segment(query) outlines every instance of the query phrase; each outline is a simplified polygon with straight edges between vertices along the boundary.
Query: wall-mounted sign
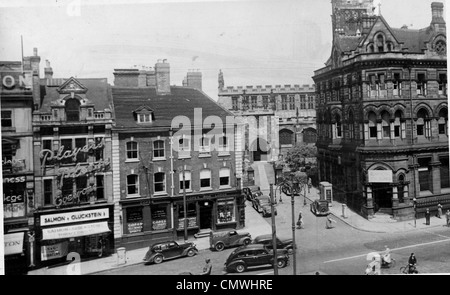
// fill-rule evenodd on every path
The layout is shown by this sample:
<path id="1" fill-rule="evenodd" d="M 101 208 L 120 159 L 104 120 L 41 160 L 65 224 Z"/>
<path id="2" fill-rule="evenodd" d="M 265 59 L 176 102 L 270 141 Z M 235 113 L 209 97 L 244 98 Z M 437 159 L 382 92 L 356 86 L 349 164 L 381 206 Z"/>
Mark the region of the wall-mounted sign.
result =
<path id="1" fill-rule="evenodd" d="M 68 254 L 69 242 L 64 242 L 51 245 L 46 245 L 41 247 L 41 259 L 42 261 L 54 259 L 63 257 L 67 255 Z"/>
<path id="2" fill-rule="evenodd" d="M 8 255 L 19 254 L 23 252 L 23 246 L 24 232 L 17 232 L 19 233 L 5 234 L 4 237 L 4 255 Z"/>
<path id="3" fill-rule="evenodd" d="M 93 235 L 108 232 L 110 231 L 108 225 L 106 221 L 102 222 L 88 223 L 70 226 L 49 228 L 42 230 L 43 237 L 42 240 L 49 240 L 71 238 L 76 237 Z"/>
<path id="4" fill-rule="evenodd" d="M 101 209 L 97 209 L 80 211 L 59 213 L 46 215 L 41 215 L 40 220 L 41 226 L 57 225 L 62 224 L 89 221 L 109 218 L 109 208 L 103 208 Z"/>
<path id="5" fill-rule="evenodd" d="M 371 183 L 392 183 L 393 181 L 393 175 L 391 170 L 369 170 L 368 173 L 368 182 Z"/>
<path id="6" fill-rule="evenodd" d="M 21 176 L 19 177 L 9 177 L 3 178 L 3 183 L 19 183 L 24 182 L 26 181 L 26 177 L 25 176 Z"/>
<path id="7" fill-rule="evenodd" d="M 32 72 L 30 71 L 25 71 L 22 75 L 22 72 L 16 71 L 18 72 L 10 71 L 0 71 L 0 76 L 2 84 L 2 90 L 5 91 L 9 91 L 19 89 L 27 89 L 32 90 L 33 86 L 32 79 Z"/>
<path id="8" fill-rule="evenodd" d="M 58 177 L 65 178 L 75 178 L 77 177 L 95 173 L 104 171 L 108 168 L 110 164 L 110 160 L 108 159 L 106 160 L 101 160 L 95 163 L 90 163 L 87 165 L 81 165 L 79 162 L 75 167 L 67 168 L 59 168 L 56 173 Z"/>
<path id="9" fill-rule="evenodd" d="M 45 166 L 47 161 L 56 160 L 60 161 L 60 160 L 64 159 L 71 158 L 75 160 L 77 157 L 78 153 L 83 152 L 81 153 L 86 153 L 92 150 L 96 150 L 104 147 L 104 142 L 103 138 L 100 142 L 94 143 L 89 143 L 82 147 L 76 148 L 73 150 L 64 150 L 64 146 L 60 146 L 60 148 L 56 151 L 55 151 L 48 149 L 42 149 L 40 153 L 40 157 L 42 160 L 42 165 Z"/>
<path id="10" fill-rule="evenodd" d="M 58 207 L 72 204 L 76 204 L 80 202 L 80 198 L 83 194 L 83 196 L 88 196 L 92 193 L 96 191 L 97 186 L 90 186 L 88 187 L 77 191 L 75 195 L 71 194 L 67 195 L 64 196 L 60 195 L 55 198 L 55 205 Z"/>

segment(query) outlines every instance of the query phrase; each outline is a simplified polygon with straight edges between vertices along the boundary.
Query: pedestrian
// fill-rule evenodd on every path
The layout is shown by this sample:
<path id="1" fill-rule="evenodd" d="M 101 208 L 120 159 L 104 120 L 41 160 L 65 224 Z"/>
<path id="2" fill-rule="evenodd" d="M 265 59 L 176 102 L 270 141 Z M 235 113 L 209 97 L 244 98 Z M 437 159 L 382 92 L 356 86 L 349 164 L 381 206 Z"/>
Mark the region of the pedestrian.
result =
<path id="1" fill-rule="evenodd" d="M 442 214 L 442 205 L 439 203 L 437 206 L 437 215 L 435 215 L 439 218 L 441 218 Z"/>
<path id="2" fill-rule="evenodd" d="M 335 227 L 331 224 L 334 223 L 332 222 L 337 223 L 336 221 L 331 218 L 331 214 L 329 214 L 327 215 L 326 224 L 326 228 L 329 229 L 330 229 Z"/>
<path id="3" fill-rule="evenodd" d="M 409 272 L 409 273 L 413 273 L 416 272 L 416 268 L 417 260 L 414 254 L 415 253 L 411 253 L 411 254 L 408 260 Z"/>
<path id="4" fill-rule="evenodd" d="M 449 228 L 450 226 L 450 210 L 447 210 L 445 216 L 446 214 L 446 223 Z"/>
<path id="5" fill-rule="evenodd" d="M 103 246 L 104 244 L 103 237 L 100 237 L 97 244 L 98 253 L 98 257 L 102 257 L 103 255 Z"/>
<path id="6" fill-rule="evenodd" d="M 304 226 L 302 213 L 300 210 L 297 223 L 297 229 L 301 229 L 305 227 L 302 226 Z"/>
<path id="7" fill-rule="evenodd" d="M 206 258 L 205 261 L 206 264 L 205 265 L 203 268 L 203 273 L 202 271 L 201 275 L 210 275 L 212 270 L 212 266 L 211 262 L 209 258 Z"/>
<path id="8" fill-rule="evenodd" d="M 426 211 L 425 215 L 426 221 L 426 225 L 430 225 L 430 215 L 429 208 L 427 208 Z"/>

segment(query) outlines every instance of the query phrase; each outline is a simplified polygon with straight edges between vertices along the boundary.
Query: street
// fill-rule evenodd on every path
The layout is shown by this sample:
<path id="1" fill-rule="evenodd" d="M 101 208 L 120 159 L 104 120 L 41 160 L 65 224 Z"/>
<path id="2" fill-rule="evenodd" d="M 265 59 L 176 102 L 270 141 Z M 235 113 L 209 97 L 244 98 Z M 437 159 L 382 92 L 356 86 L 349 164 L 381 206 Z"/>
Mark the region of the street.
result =
<path id="1" fill-rule="evenodd" d="M 317 273 L 331 275 L 363 275 L 367 264 L 366 256 L 369 252 L 382 251 L 386 244 L 392 251 L 391 257 L 396 260 L 396 267 L 389 269 L 382 269 L 382 274 L 399 274 L 400 267 L 407 264 L 409 255 L 414 252 L 418 260 L 418 269 L 420 273 L 443 273 L 450 272 L 450 229 L 446 227 L 395 234 L 366 232 L 355 229 L 336 218 L 335 229 L 325 229 L 325 217 L 315 217 L 309 210 L 309 200 L 307 206 L 303 206 L 303 197 L 295 196 L 295 222 L 300 209 L 303 213 L 305 228 L 295 230 L 297 248 L 296 271 L 297 275 Z M 234 248 L 230 248 L 220 252 L 201 250 L 197 256 L 166 261 L 159 265 L 137 265 L 96 273 L 102 275 L 176 275 L 186 271 L 195 274 L 201 273 L 205 258 L 210 258 L 213 266 L 212 275 L 222 275 L 227 274 L 223 268 L 224 262 Z M 291 220 L 291 202 L 290 197 L 282 195 L 283 202 L 277 204 L 276 228 L 278 237 L 292 237 Z M 273 275 L 273 270 L 269 265 L 244 272 L 243 274 L 262 275 Z M 290 265 L 278 271 L 280 275 L 293 275 L 293 262 L 291 257 Z M 270 224 L 272 218 L 268 217 L 264 220 Z M 227 275 L 242 275 L 240 274 L 230 273 Z M 248 202 L 246 206 L 252 206 Z"/>

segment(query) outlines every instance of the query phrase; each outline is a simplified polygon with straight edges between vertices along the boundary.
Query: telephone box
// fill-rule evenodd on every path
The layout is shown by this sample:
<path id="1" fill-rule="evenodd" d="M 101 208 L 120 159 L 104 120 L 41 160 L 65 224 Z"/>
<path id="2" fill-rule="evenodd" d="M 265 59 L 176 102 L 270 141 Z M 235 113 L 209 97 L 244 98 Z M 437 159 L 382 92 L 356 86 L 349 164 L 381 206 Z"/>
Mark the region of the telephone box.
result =
<path id="1" fill-rule="evenodd" d="M 333 185 L 328 182 L 321 182 L 319 183 L 320 195 L 320 200 L 325 200 L 327 201 L 329 206 L 331 207 L 332 205 L 333 199 L 332 186 Z"/>

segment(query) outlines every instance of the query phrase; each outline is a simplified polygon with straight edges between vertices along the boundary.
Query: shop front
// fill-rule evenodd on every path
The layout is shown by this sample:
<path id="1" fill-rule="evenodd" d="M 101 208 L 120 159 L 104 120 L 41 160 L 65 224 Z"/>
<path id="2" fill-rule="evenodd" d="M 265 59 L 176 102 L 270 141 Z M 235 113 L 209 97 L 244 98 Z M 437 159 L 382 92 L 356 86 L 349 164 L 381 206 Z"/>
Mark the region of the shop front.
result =
<path id="1" fill-rule="evenodd" d="M 113 226 L 112 206 L 107 205 L 74 209 L 35 213 L 35 221 L 37 248 L 36 259 L 40 266 L 52 265 L 66 260 L 67 255 L 74 252 L 78 253 L 81 259 L 85 259 L 106 256 L 114 252 L 114 244 L 113 235 L 111 230 Z"/>
<path id="2" fill-rule="evenodd" d="M 28 269 L 27 260 L 25 253 L 25 245 L 24 241 L 25 233 L 23 232 L 4 234 L 4 253 L 5 271 L 5 275 L 22 275 L 26 274 Z"/>

